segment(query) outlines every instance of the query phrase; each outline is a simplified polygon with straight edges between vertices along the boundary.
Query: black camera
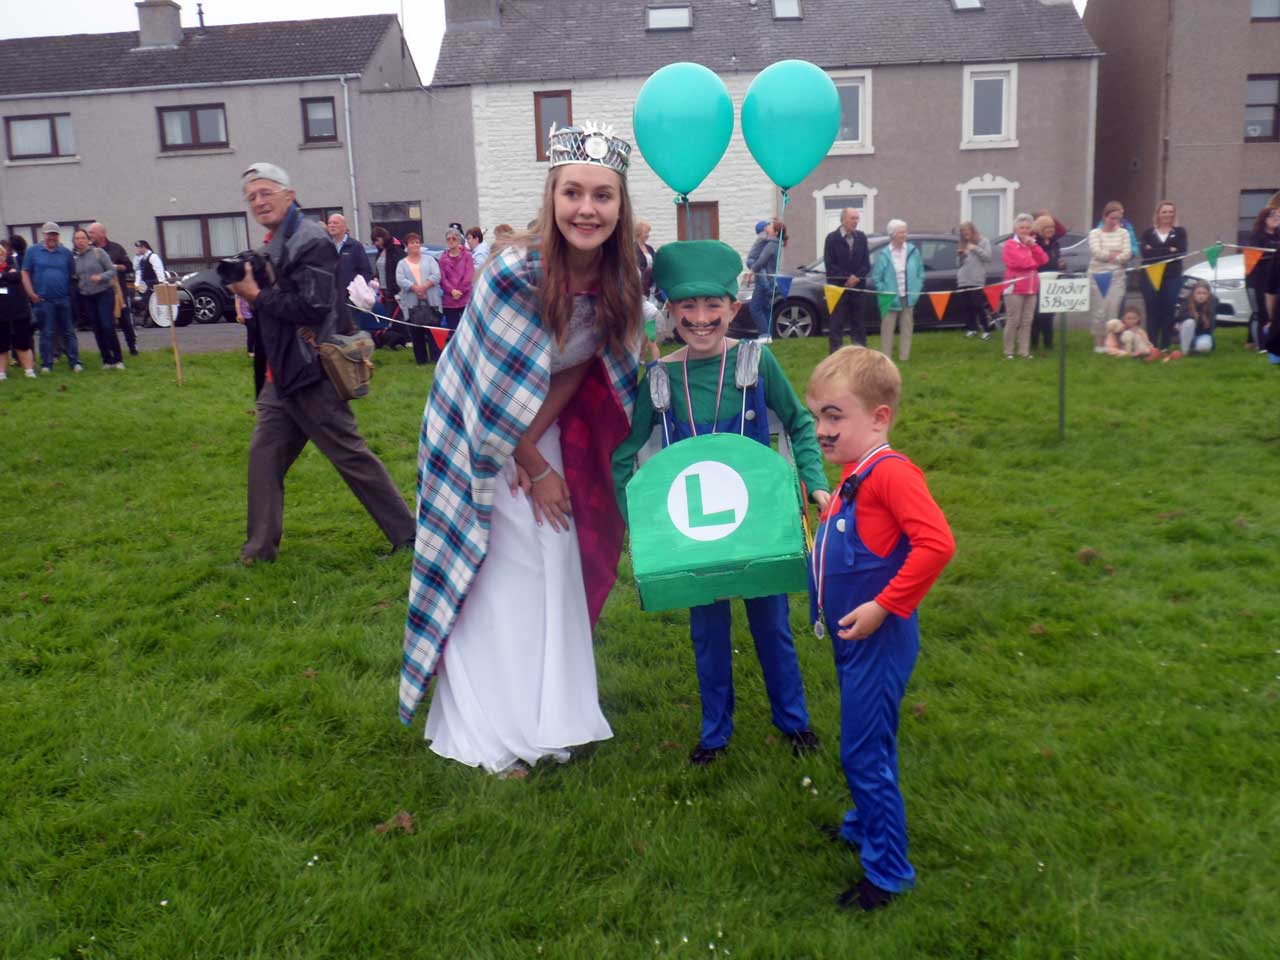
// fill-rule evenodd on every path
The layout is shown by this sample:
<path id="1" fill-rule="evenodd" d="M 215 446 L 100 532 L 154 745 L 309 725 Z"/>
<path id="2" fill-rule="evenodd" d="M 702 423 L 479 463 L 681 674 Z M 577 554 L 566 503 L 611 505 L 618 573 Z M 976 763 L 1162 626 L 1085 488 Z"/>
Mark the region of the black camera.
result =
<path id="1" fill-rule="evenodd" d="M 254 279 L 258 286 L 264 289 L 272 286 L 270 263 L 264 255 L 256 251 L 243 251 L 234 256 L 219 260 L 216 266 L 216 271 L 221 282 L 225 286 L 242 281 L 245 277 L 245 264 L 250 265 Z"/>

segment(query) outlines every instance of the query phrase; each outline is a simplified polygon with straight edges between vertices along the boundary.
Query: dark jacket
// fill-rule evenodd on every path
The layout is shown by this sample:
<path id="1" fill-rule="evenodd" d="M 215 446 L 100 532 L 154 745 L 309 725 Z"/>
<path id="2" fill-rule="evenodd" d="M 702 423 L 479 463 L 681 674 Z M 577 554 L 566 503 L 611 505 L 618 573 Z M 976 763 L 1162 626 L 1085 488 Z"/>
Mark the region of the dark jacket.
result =
<path id="1" fill-rule="evenodd" d="M 277 391 L 282 396 L 287 396 L 326 377 L 317 350 L 302 338 L 303 327 L 313 333 L 316 343 L 332 338 L 338 327 L 336 275 L 338 255 L 332 240 L 318 222 L 304 217 L 295 204 L 263 250 L 275 270 L 275 284 L 262 290 L 252 308 L 256 322 L 255 381 L 259 389 L 268 365 Z"/>
<path id="2" fill-rule="evenodd" d="M 0 290 L 4 291 L 0 296 L 0 322 L 8 322 L 30 316 L 30 303 L 23 286 L 20 265 L 16 254 L 11 254 L 8 261 L 0 264 Z"/>
<path id="3" fill-rule="evenodd" d="M 1060 263 L 1061 258 L 1059 237 L 1055 236 L 1052 240 L 1046 242 L 1038 232 L 1034 237 L 1036 243 L 1046 255 L 1047 261 L 1038 268 L 1040 273 L 1057 271 L 1061 270 Z"/>
<path id="4" fill-rule="evenodd" d="M 348 305 L 347 287 L 358 275 L 370 281 L 373 276 L 373 270 L 362 244 L 347 235 L 337 250 L 339 259 L 336 274 L 336 289 L 339 306 L 339 320 L 344 332 L 351 332 L 355 327 L 354 318 Z"/>
<path id="5" fill-rule="evenodd" d="M 125 303 L 129 303 L 129 292 L 126 277 L 132 270 L 132 261 L 124 247 L 116 242 L 108 240 L 103 248 L 115 266 L 124 265 L 124 271 L 116 270 L 116 279 Z"/>
<path id="6" fill-rule="evenodd" d="M 827 283 L 842 287 L 851 275 L 860 278 L 856 288 L 864 288 L 871 269 L 866 234 L 859 230 L 854 230 L 852 250 L 846 239 L 838 228 L 827 235 L 824 244 L 824 260 Z"/>
<path id="7" fill-rule="evenodd" d="M 386 256 L 386 271 L 387 281 L 381 292 L 381 300 L 393 309 L 397 306 L 396 297 L 398 290 L 396 279 L 396 272 L 399 262 L 406 254 L 405 248 L 401 245 L 398 239 L 392 238 L 384 249 Z"/>
<path id="8" fill-rule="evenodd" d="M 1168 260 L 1165 270 L 1165 278 L 1177 278 L 1181 276 L 1183 267 L 1181 260 L 1169 260 L 1187 253 L 1188 240 L 1186 230 L 1180 226 L 1173 226 L 1163 243 L 1159 238 L 1153 226 L 1142 233 L 1140 240 L 1140 252 L 1144 263 L 1151 263 Z"/>

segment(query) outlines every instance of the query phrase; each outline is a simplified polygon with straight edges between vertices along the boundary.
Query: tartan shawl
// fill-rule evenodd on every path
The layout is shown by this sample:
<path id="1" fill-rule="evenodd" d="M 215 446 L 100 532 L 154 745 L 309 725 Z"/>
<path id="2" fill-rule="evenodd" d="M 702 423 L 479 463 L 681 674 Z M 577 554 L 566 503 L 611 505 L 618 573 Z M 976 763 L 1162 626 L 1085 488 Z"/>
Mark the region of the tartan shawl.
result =
<path id="1" fill-rule="evenodd" d="M 494 493 L 503 467 L 544 401 L 550 382 L 550 335 L 541 324 L 537 286 L 542 274 L 537 251 L 509 247 L 492 258 L 481 273 L 458 328 L 439 359 L 424 413 L 418 460 L 417 528 L 399 692 L 400 721 L 408 726 L 444 650 L 445 644 L 487 551 Z M 579 390 L 560 416 L 561 446 L 579 543 L 590 616 L 593 627 L 616 576 L 624 526 L 612 493 L 610 455 L 627 435 L 640 375 L 635 353 L 620 359 L 607 350 L 592 365 Z"/>

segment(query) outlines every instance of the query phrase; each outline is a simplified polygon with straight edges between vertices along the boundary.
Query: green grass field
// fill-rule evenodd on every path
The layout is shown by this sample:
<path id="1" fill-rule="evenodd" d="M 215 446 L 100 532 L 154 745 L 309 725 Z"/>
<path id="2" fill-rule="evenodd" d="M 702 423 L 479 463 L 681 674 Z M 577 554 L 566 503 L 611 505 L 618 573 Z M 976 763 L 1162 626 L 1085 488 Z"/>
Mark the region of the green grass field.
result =
<path id="1" fill-rule="evenodd" d="M 1280 606 L 1272 580 L 1280 553 L 1280 425 L 1274 409 L 1280 371 L 1241 349 L 1243 333 L 1229 330 L 1217 355 L 1157 366 L 1091 355 L 1081 333 L 1071 339 L 1067 440 L 1058 440 L 1056 361 L 1004 361 L 996 348 L 948 333 L 917 336 L 894 443 L 920 464 L 954 528 L 959 553 L 921 609 L 922 652 L 903 710 L 900 755 L 918 889 L 876 916 L 838 912 L 831 900 L 858 875 L 856 860 L 818 832 L 848 805 L 837 754 L 838 702 L 829 647 L 809 633 L 803 600 L 792 603 L 810 710 L 825 747 L 815 759 L 795 760 L 775 735 L 740 607 L 737 734 L 726 760 L 704 771 L 686 764 L 698 732 L 698 704 L 686 614 L 641 614 L 626 566 L 596 634 L 600 690 L 615 738 L 523 781 L 502 781 L 436 758 L 395 713 L 409 557 L 381 558 L 387 545 L 323 456 L 308 448 L 288 477 L 285 543 L 275 565 L 239 566 L 253 385 L 243 354 L 189 356 L 181 389 L 165 353 L 143 354 L 123 373 L 89 371 L 0 384 L 1 477 L 8 514 L 0 557 L 0 955 L 7 958 L 323 958 L 466 957 L 1270 958 L 1280 955 Z M 363 431 L 406 494 L 412 490 L 418 428 L 429 381 L 406 353 L 380 354 L 372 399 L 356 404 Z M 798 389 L 826 347 L 818 340 L 776 346 Z"/>

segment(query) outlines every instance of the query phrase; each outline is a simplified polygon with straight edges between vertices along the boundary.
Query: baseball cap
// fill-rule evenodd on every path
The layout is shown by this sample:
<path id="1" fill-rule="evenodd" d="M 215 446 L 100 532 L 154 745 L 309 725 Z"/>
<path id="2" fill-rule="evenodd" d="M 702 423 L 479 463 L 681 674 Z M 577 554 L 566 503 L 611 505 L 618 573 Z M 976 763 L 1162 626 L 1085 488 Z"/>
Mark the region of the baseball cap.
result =
<path id="1" fill-rule="evenodd" d="M 267 162 L 254 162 L 242 173 L 242 184 L 247 184 L 253 180 L 262 179 L 269 180 L 287 189 L 291 188 L 291 181 L 288 173 L 281 167 L 275 164 Z"/>
<path id="2" fill-rule="evenodd" d="M 47 221 L 42 226 L 41 230 L 42 234 L 50 234 L 48 233 L 60 234 L 61 230 L 58 224 L 51 221 Z"/>
<path id="3" fill-rule="evenodd" d="M 767 225 L 767 221 L 763 220 L 759 220 L 755 225 L 755 231 L 757 234 L 761 232 L 765 229 Z"/>

